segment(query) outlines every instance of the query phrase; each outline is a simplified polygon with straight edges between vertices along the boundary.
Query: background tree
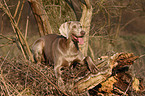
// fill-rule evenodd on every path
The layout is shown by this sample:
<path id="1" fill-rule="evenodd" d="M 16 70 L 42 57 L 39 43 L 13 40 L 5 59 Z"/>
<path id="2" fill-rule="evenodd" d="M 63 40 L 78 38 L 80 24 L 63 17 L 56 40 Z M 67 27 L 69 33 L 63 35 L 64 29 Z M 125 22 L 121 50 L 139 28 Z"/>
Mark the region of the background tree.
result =
<path id="1" fill-rule="evenodd" d="M 44 8 L 42 0 L 28 0 L 30 4 L 32 10 L 37 22 L 39 30 L 40 36 L 42 36 L 47 34 L 51 34 L 52 32 L 48 17 L 47 12 L 45 10 L 45 6 Z"/>

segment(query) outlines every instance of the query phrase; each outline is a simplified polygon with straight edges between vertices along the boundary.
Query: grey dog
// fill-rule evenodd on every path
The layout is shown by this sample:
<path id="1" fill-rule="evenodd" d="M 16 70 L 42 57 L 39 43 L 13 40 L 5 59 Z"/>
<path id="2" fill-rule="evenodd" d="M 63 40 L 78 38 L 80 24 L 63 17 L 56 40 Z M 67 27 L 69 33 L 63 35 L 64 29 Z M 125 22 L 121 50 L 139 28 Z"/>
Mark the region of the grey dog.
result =
<path id="1" fill-rule="evenodd" d="M 60 26 L 59 30 L 61 34 L 62 35 L 51 34 L 44 36 L 35 41 L 33 45 L 32 49 L 34 56 L 34 57 L 38 64 L 39 63 L 44 59 L 46 62 L 47 63 L 52 63 L 54 64 L 54 68 L 55 74 L 59 81 L 63 82 L 62 78 L 61 77 L 61 68 L 64 67 L 69 67 L 75 62 L 77 62 L 81 64 L 86 64 L 86 62 L 87 62 L 89 70 L 93 73 L 97 71 L 97 69 L 92 61 L 90 57 L 84 57 L 82 53 L 80 51 L 78 45 L 78 43 L 82 44 L 84 43 L 83 38 L 85 34 L 85 31 L 82 30 L 82 26 L 81 26 L 80 22 L 76 21 L 70 21 L 65 23 L 64 23 Z"/>

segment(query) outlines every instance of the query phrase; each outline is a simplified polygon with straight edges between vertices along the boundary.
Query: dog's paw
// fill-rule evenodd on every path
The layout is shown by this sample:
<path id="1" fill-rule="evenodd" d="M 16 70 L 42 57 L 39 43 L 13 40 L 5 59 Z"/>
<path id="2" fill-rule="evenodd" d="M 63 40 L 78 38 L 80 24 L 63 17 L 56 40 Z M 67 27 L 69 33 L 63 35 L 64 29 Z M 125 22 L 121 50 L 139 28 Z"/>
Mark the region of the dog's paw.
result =
<path id="1" fill-rule="evenodd" d="M 91 57 L 87 56 L 85 59 L 86 62 L 91 73 L 97 73 L 98 71 L 98 69 L 92 60 Z"/>
<path id="2" fill-rule="evenodd" d="M 61 77 L 59 78 L 58 79 L 58 86 L 62 89 L 64 89 L 65 88 L 64 83 L 64 82 Z"/>
<path id="3" fill-rule="evenodd" d="M 94 66 L 90 68 L 91 73 L 97 73 L 98 72 L 98 68 L 95 66 Z"/>

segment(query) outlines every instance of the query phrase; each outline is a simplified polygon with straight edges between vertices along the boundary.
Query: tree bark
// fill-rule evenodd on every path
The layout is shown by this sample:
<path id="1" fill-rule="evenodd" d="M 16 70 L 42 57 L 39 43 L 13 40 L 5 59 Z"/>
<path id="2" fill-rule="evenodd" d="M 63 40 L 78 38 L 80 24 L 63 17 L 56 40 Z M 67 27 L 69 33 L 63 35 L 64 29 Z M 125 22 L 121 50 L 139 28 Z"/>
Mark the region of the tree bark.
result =
<path id="1" fill-rule="evenodd" d="M 81 23 L 83 27 L 83 29 L 86 33 L 85 37 L 84 38 L 84 43 L 85 41 L 84 45 L 81 45 L 80 48 L 82 52 L 84 55 L 85 56 L 87 56 L 88 46 L 89 36 L 90 26 L 92 18 L 92 13 L 93 9 L 91 4 L 90 1 L 91 0 L 85 0 L 85 4 L 82 3 L 82 10 L 83 8 L 82 16 L 80 20 Z"/>
<path id="2" fill-rule="evenodd" d="M 47 13 L 44 8 L 42 2 L 42 0 L 28 0 L 32 9 L 33 12 L 38 25 L 39 30 L 40 34 L 40 36 L 42 36 L 47 34 L 51 34 L 52 32 L 52 31 L 49 21 Z"/>

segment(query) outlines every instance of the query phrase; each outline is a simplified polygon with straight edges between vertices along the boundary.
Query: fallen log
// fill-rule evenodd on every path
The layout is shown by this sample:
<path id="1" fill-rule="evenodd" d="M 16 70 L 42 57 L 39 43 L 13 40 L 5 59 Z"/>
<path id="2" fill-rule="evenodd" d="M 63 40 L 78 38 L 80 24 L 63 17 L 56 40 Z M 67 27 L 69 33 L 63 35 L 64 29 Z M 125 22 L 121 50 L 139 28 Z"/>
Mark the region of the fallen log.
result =
<path id="1" fill-rule="evenodd" d="M 125 95 L 129 95 L 131 90 L 132 89 L 136 91 L 140 91 L 141 90 L 140 85 L 141 87 L 141 82 L 136 78 L 131 75 L 132 74 L 127 73 L 129 69 L 129 66 L 133 64 L 135 60 L 139 58 L 138 56 L 134 56 L 134 54 L 132 53 L 117 53 L 112 56 L 108 57 L 109 56 L 104 56 L 100 58 L 102 59 L 98 61 L 96 65 L 99 70 L 95 74 L 91 73 L 90 72 L 87 67 L 88 66 L 82 66 L 78 64 L 73 68 L 70 70 L 71 69 L 63 70 L 63 77 L 65 82 L 70 82 L 71 80 L 72 87 L 71 89 L 75 92 L 80 93 L 84 92 L 88 90 L 90 95 L 93 94 L 93 96 L 95 95 L 104 94 L 114 94 L 121 95 L 121 94 Z M 66 77 L 70 77 L 66 79 Z"/>

